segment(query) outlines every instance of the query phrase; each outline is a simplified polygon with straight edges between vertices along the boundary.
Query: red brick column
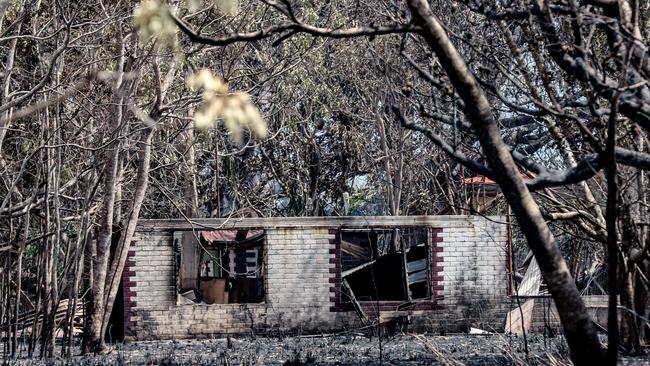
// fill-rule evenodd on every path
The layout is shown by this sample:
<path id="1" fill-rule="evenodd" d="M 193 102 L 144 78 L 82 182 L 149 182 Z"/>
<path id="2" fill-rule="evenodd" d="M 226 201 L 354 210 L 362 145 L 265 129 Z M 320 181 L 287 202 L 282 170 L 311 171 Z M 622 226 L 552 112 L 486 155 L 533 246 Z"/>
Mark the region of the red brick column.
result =
<path id="1" fill-rule="evenodd" d="M 128 250 L 127 258 L 122 276 L 123 296 L 124 304 L 123 308 L 124 330 L 124 337 L 130 337 L 135 335 L 133 328 L 137 325 L 136 321 L 132 320 L 133 315 L 134 317 L 133 309 L 136 305 L 136 296 L 137 294 L 135 289 L 136 285 L 135 276 L 135 250 Z M 134 246 L 137 242 L 133 241 L 130 246 Z"/>
<path id="2" fill-rule="evenodd" d="M 329 242 L 330 267 L 329 272 L 332 276 L 329 278 L 330 288 L 330 312 L 334 312 L 347 311 L 346 306 L 341 303 L 341 249 L 340 251 L 341 243 L 341 236 L 340 229 L 337 228 L 328 230 L 331 238 Z"/>
<path id="3" fill-rule="evenodd" d="M 444 269 L 443 262 L 444 262 L 443 251 L 444 248 L 439 245 L 443 240 L 443 238 L 437 234 L 442 232 L 443 228 L 431 228 L 432 239 L 431 246 L 431 254 L 432 264 L 431 272 L 432 276 L 431 281 L 432 285 L 431 292 L 431 302 L 435 304 L 439 300 L 444 297 L 440 294 L 444 289 L 444 285 L 440 284 L 444 279 L 442 274 Z"/>

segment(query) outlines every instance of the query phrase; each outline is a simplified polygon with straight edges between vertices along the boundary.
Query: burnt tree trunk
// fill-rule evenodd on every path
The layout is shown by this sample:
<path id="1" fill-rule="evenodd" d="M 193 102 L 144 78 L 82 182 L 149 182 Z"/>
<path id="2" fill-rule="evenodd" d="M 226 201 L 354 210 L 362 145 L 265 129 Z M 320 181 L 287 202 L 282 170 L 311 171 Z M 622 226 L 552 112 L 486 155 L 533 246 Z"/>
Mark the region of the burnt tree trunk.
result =
<path id="1" fill-rule="evenodd" d="M 135 191 L 127 223 L 123 233 L 120 238 L 109 273 L 106 278 L 104 305 L 105 307 L 101 327 L 101 335 L 105 334 L 109 321 L 113 306 L 118 290 L 130 245 L 134 235 L 140 212 L 148 186 L 148 182 L 151 154 L 151 142 L 155 129 L 152 127 L 147 127 L 143 132 L 143 136 L 139 143 L 141 150 L 141 155 L 138 166 Z"/>
<path id="2" fill-rule="evenodd" d="M 148 188 L 153 136 L 156 129 L 156 125 L 162 114 L 161 109 L 163 100 L 176 72 L 176 64 L 173 62 L 164 80 L 160 81 L 160 70 L 154 60 L 154 72 L 156 79 L 157 100 L 152 110 L 147 117 L 133 105 L 134 114 L 146 125 L 137 144 L 141 152 L 137 168 L 135 188 L 127 222 L 123 233 L 120 238 L 106 279 L 105 288 L 106 288 L 104 301 L 105 307 L 101 327 L 102 334 L 105 334 L 113 307 L 132 240 L 134 235 L 142 205 Z"/>
<path id="3" fill-rule="evenodd" d="M 106 161 L 102 172 L 103 182 L 103 199 L 100 212 L 100 224 L 96 240 L 91 251 L 92 276 L 88 304 L 88 313 L 86 317 L 84 336 L 83 353 L 102 353 L 105 349 L 103 327 L 104 314 L 106 309 L 105 302 L 105 284 L 107 280 L 111 243 L 113 231 L 115 201 L 116 195 L 116 184 L 118 184 L 119 142 L 116 138 L 119 136 L 123 118 L 125 96 L 129 83 L 123 80 L 122 72 L 126 69 L 124 55 L 125 49 L 123 41 L 120 48 L 120 55 L 117 68 L 118 77 L 114 99 L 114 107 L 109 118 L 109 126 L 111 133 L 108 137 L 108 141 L 113 140 L 107 146 L 105 156 Z"/>
<path id="4" fill-rule="evenodd" d="M 616 365 L 618 356 L 619 330 L 618 325 L 618 313 L 617 309 L 618 295 L 617 283 L 618 275 L 618 259 L 619 255 L 617 227 L 617 200 L 618 196 L 617 173 L 617 166 L 614 152 L 616 143 L 616 127 L 617 105 L 617 96 L 612 100 L 612 107 L 608 124 L 606 147 L 604 154 L 607 188 L 606 218 L 607 240 L 608 274 L 608 289 L 609 293 L 608 302 L 608 337 L 607 364 Z"/>
<path id="5" fill-rule="evenodd" d="M 539 208 L 525 184 L 509 151 L 501 138 L 500 132 L 486 96 L 461 56 L 450 41 L 445 31 L 431 10 L 427 2 L 420 0 L 409 0 L 408 3 L 415 22 L 422 27 L 421 33 L 436 55 L 466 106 L 465 112 L 478 138 L 489 165 L 516 217 L 539 266 L 557 307 L 574 363 L 578 365 L 595 364 L 600 362 L 604 353 L 595 329 L 573 279 L 551 231 L 543 218 Z"/>

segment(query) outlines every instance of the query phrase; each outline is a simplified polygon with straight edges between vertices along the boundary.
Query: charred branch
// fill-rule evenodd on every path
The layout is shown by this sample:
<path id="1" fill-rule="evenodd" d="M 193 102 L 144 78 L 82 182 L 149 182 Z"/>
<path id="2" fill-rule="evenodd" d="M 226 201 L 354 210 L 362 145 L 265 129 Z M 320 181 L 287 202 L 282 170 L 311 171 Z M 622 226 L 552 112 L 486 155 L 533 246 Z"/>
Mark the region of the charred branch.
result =
<path id="1" fill-rule="evenodd" d="M 179 28 L 189 38 L 191 42 L 215 46 L 223 46 L 236 43 L 257 41 L 269 38 L 278 35 L 284 39 L 289 36 L 300 33 L 304 33 L 314 36 L 338 39 L 361 37 L 366 36 L 371 37 L 390 34 L 414 33 L 419 31 L 419 28 L 411 24 L 371 25 L 341 29 L 322 28 L 296 21 L 286 22 L 256 31 L 250 32 L 240 32 L 214 37 L 200 35 L 181 19 L 172 14 L 171 15 Z"/>

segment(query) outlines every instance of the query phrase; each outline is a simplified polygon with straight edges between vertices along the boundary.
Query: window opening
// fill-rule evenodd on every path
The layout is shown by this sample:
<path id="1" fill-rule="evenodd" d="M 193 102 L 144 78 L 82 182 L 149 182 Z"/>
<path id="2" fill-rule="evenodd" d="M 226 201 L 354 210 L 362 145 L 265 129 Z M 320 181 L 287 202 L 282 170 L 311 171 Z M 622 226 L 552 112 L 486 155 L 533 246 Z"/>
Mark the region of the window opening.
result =
<path id="1" fill-rule="evenodd" d="M 174 240 L 176 245 L 178 262 L 177 271 L 178 276 L 177 284 L 180 301 L 186 303 L 223 304 L 228 303 L 258 303 L 264 301 L 263 260 L 263 252 L 266 233 L 262 230 L 211 230 L 209 231 L 187 231 L 174 233 Z"/>
<path id="2" fill-rule="evenodd" d="M 417 227 L 394 228 L 345 229 L 341 231 L 341 273 L 344 294 L 342 300 L 346 302 L 363 301 L 407 301 L 431 298 L 431 261 L 430 238 L 429 229 Z"/>

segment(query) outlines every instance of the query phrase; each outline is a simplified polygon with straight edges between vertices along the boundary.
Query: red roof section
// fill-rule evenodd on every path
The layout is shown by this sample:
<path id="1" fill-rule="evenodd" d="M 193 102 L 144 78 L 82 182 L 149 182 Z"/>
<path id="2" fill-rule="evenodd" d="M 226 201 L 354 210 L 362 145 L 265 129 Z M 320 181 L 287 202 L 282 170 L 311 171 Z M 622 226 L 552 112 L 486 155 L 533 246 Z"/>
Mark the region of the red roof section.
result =
<path id="1" fill-rule="evenodd" d="M 468 184 L 473 184 L 480 183 L 492 185 L 496 184 L 496 182 L 484 176 L 479 176 L 475 177 L 463 178 L 463 183 Z"/>
<path id="2" fill-rule="evenodd" d="M 214 230 L 212 231 L 200 231 L 201 237 L 207 241 L 211 242 L 218 241 L 225 241 L 227 242 L 236 241 L 236 238 L 238 230 Z M 264 232 L 261 230 L 248 230 L 245 240 L 262 234 Z"/>
<path id="3" fill-rule="evenodd" d="M 464 184 L 481 184 L 492 185 L 496 185 L 495 181 L 487 177 L 483 176 L 478 176 L 474 177 L 464 178 L 462 180 Z M 521 176 L 525 182 L 531 180 L 531 178 L 525 174 L 521 174 Z"/>

